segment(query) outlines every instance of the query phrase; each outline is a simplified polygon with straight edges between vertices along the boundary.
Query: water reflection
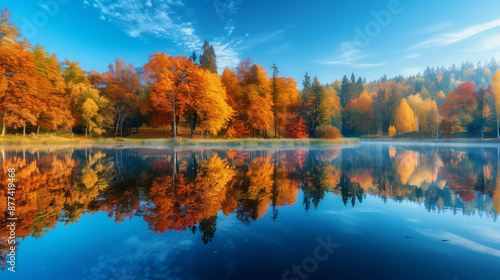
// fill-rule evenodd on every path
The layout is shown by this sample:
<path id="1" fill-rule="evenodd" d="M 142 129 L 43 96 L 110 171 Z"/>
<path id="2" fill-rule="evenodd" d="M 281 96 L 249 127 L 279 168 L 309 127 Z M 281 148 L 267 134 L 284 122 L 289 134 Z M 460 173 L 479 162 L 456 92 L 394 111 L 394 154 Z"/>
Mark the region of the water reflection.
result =
<path id="1" fill-rule="evenodd" d="M 40 150 L 2 150 L 3 159 L 1 165 L 3 177 L 7 168 L 16 168 L 17 190 L 16 194 L 18 223 L 17 232 L 18 242 L 29 236 L 40 238 L 59 222 L 70 223 L 77 222 L 84 213 L 105 212 L 118 223 L 137 217 L 145 219 L 151 231 L 158 233 L 189 230 L 199 235 L 206 245 L 216 236 L 218 215 L 233 215 L 236 219 L 248 225 L 270 213 L 273 220 L 280 220 L 280 207 L 300 203 L 307 212 L 317 207 L 329 192 L 336 195 L 348 207 L 356 207 L 368 195 L 377 196 L 384 200 L 409 201 L 425 205 L 425 210 L 438 212 L 451 211 L 456 214 L 473 215 L 496 220 L 500 209 L 500 163 L 498 148 L 462 148 L 376 145 L 372 144 L 353 148 L 313 150 L 246 150 L 216 149 L 178 150 L 154 149 L 107 149 L 101 148 Z M 8 233 L 6 214 L 0 218 L 0 244 L 4 262 Z M 0 190 L 0 209 L 7 209 L 7 187 Z"/>

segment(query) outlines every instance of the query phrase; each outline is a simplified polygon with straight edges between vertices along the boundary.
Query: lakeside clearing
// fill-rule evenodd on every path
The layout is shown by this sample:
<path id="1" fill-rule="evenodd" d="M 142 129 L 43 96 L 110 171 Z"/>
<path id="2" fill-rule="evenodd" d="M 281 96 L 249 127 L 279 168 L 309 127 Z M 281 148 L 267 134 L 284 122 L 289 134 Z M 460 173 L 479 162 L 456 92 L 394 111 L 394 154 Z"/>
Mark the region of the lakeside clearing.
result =
<path id="1" fill-rule="evenodd" d="M 204 146 L 208 147 L 225 146 L 273 146 L 300 147 L 317 146 L 346 145 L 357 144 L 361 143 L 360 138 L 321 139 L 272 139 L 252 138 L 230 139 L 190 139 L 178 138 L 174 140 L 173 138 L 148 138 L 144 139 L 132 138 L 86 138 L 81 136 L 69 137 L 65 137 L 50 135 L 31 135 L 26 137 L 15 135 L 7 135 L 0 138 L 0 145 L 6 146 L 25 145 L 33 146 L 36 145 L 59 145 L 63 144 L 86 145 L 90 144 L 107 145 L 140 146 L 181 146 L 186 147 L 193 146 Z"/>

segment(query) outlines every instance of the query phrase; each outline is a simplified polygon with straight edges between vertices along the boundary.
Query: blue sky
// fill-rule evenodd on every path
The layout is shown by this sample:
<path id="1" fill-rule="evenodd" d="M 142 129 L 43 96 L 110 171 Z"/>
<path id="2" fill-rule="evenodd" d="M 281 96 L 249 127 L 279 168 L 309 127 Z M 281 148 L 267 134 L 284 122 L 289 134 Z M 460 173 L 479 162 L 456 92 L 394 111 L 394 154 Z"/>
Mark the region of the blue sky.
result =
<path id="1" fill-rule="evenodd" d="M 137 67 L 146 64 L 149 55 L 157 51 L 164 52 L 170 55 L 189 55 L 194 51 L 199 52 L 204 40 L 213 43 L 218 57 L 218 64 L 221 71 L 225 66 L 234 67 L 241 60 L 247 57 L 269 69 L 275 61 L 282 76 L 290 76 L 300 81 L 306 71 L 316 76 L 324 83 L 331 82 L 353 72 L 371 80 L 386 74 L 391 77 L 398 74 L 408 75 L 423 71 L 426 66 L 448 66 L 454 63 L 459 64 L 463 61 L 482 61 L 500 57 L 500 1 L 487 0 L 474 3 L 464 0 L 425 1 L 397 0 L 371 1 L 325 1 L 193 0 L 28 0 L 24 1 L 4 1 L 3 5 L 13 14 L 13 20 L 32 44 L 41 43 L 48 50 L 57 54 L 61 61 L 65 58 L 78 61 L 85 70 L 106 71 L 109 64 L 118 56 Z"/>

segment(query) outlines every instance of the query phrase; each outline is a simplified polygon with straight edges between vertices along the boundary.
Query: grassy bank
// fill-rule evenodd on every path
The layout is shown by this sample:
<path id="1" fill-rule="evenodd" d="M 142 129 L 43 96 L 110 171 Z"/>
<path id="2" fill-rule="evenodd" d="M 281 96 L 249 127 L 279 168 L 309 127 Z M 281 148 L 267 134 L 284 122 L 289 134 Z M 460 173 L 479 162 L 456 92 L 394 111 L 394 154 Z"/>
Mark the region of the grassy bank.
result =
<path id="1" fill-rule="evenodd" d="M 43 135 L 37 136 L 33 135 L 24 137 L 17 135 L 7 135 L 0 138 L 0 145 L 10 146 L 15 145 L 55 145 L 68 144 L 81 145 L 90 144 L 113 145 L 138 146 L 208 146 L 281 146 L 314 146 L 343 145 L 356 144 L 360 143 L 359 138 L 344 138 L 332 140 L 322 139 L 261 139 L 255 138 L 233 139 L 202 139 L 204 140 L 182 139 L 162 138 L 135 139 L 127 138 L 95 138 L 91 139 L 80 136 L 76 136 L 72 138 L 68 137 L 63 137 L 51 135 Z"/>
<path id="2" fill-rule="evenodd" d="M 437 139 L 433 138 L 411 137 L 412 136 L 406 137 L 398 137 L 380 136 L 382 137 L 374 136 L 369 136 L 367 137 L 360 137 L 360 141 L 371 142 L 369 141 L 380 142 L 418 142 L 441 143 L 479 143 L 477 144 L 485 143 L 500 144 L 500 139 L 494 138 L 441 138 Z"/>

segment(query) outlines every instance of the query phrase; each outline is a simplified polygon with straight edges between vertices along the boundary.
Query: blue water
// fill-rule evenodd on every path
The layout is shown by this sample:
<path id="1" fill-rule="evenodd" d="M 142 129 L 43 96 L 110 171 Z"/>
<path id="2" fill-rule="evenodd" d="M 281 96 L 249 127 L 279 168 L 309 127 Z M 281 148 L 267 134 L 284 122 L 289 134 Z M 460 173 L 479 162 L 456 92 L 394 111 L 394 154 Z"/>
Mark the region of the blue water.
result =
<path id="1" fill-rule="evenodd" d="M 260 150 L 200 149 L 186 150 L 97 148 L 78 150 L 6 150 L 2 166 L 16 165 L 20 187 L 31 176 L 40 176 L 24 189 L 26 196 L 20 197 L 30 204 L 19 208 L 36 215 L 19 222 L 31 231 L 18 239 L 16 272 L 0 271 L 2 279 L 326 279 L 497 279 L 500 274 L 500 229 L 498 218 L 500 189 L 497 185 L 498 151 L 496 147 L 410 146 L 364 143 L 360 146 L 314 150 Z M 71 170 L 65 176 L 54 170 Z M 31 172 L 23 179 L 22 168 Z"/>

